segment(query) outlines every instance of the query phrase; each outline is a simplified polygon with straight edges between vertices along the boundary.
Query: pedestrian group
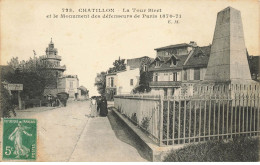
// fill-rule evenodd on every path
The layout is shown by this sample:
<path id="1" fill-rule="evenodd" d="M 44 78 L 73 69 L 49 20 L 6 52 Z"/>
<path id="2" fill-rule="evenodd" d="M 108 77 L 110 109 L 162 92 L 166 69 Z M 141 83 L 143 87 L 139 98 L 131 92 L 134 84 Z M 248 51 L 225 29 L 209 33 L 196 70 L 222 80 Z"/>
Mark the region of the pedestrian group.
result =
<path id="1" fill-rule="evenodd" d="M 91 114 L 90 113 L 91 117 L 98 117 L 96 116 L 106 117 L 108 113 L 107 106 L 107 101 L 105 96 L 100 96 L 102 97 L 92 97 L 91 100 L 90 104 Z"/>

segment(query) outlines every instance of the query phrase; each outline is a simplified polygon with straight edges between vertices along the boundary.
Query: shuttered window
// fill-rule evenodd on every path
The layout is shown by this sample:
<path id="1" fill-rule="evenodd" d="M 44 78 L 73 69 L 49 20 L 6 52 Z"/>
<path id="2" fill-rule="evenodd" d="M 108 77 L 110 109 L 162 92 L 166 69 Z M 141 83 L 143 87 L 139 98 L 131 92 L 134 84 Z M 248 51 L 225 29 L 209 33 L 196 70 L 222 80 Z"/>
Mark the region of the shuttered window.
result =
<path id="1" fill-rule="evenodd" d="M 194 69 L 194 80 L 200 80 L 200 69 Z"/>

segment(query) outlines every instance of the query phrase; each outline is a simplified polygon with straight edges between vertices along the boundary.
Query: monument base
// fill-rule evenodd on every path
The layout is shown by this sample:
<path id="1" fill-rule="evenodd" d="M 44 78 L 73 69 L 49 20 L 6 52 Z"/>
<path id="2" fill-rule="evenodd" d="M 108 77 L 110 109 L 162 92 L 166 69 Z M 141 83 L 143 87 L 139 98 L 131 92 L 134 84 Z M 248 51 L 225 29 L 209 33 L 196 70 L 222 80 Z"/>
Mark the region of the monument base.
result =
<path id="1" fill-rule="evenodd" d="M 254 96 L 258 96 L 259 94 L 260 87 L 260 83 L 256 81 L 252 80 L 251 80 L 232 79 L 234 80 L 220 81 L 215 81 L 205 80 L 201 82 L 194 84 L 193 93 L 193 97 L 210 96 L 231 98 L 231 99 L 236 97 L 236 95 Z"/>

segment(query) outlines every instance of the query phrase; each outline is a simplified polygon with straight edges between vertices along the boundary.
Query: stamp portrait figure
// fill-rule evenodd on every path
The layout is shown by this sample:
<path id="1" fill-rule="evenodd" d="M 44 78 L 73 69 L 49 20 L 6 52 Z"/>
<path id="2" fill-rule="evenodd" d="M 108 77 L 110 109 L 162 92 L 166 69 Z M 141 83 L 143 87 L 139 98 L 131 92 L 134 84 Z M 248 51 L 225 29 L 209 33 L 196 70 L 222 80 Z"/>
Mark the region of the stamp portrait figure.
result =
<path id="1" fill-rule="evenodd" d="M 20 158 L 20 156 L 23 156 L 28 157 L 29 155 L 30 149 L 23 145 L 23 141 L 22 138 L 23 134 L 28 135 L 26 136 L 31 136 L 33 135 L 25 131 L 31 127 L 23 126 L 22 127 L 21 122 L 19 122 L 18 125 L 11 134 L 10 134 L 8 139 L 12 141 L 14 141 L 14 146 L 15 150 L 14 153 L 16 156 L 16 158 Z"/>

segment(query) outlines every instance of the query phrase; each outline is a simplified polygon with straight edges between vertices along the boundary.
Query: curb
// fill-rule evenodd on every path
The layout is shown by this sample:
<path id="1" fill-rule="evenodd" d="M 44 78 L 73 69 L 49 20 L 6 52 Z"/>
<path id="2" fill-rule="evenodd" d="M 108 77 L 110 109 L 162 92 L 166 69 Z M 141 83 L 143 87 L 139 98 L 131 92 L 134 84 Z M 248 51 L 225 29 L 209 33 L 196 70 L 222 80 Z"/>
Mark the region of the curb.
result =
<path id="1" fill-rule="evenodd" d="M 115 107 L 111 108 L 111 109 L 121 121 L 123 121 L 129 129 L 133 133 L 136 135 L 137 139 L 140 143 L 142 150 L 150 162 L 151 161 L 156 162 L 160 162 L 164 160 L 165 155 L 173 149 L 177 149 L 182 147 L 184 146 L 170 146 L 160 147 L 153 141 L 143 132 L 136 126 L 133 123 L 123 116 L 118 112 L 117 111 Z"/>

